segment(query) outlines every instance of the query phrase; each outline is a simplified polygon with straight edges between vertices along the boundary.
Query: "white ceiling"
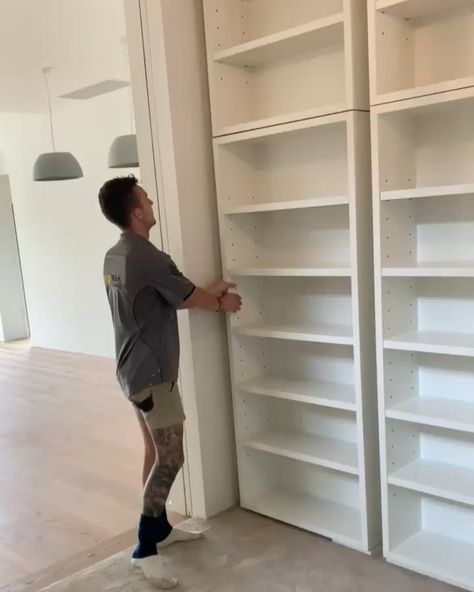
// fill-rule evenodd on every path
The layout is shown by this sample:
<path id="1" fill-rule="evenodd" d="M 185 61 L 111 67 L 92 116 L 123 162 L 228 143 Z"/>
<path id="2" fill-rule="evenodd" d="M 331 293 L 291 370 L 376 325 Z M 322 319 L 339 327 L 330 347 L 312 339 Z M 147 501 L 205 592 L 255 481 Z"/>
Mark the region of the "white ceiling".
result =
<path id="1" fill-rule="evenodd" d="M 46 111 L 47 103 L 41 70 L 45 65 L 54 67 L 49 79 L 55 109 L 61 108 L 69 99 L 58 99 L 62 95 L 109 79 L 129 80 L 129 74 L 123 0 L 0 0 L 0 112 L 37 112 Z"/>

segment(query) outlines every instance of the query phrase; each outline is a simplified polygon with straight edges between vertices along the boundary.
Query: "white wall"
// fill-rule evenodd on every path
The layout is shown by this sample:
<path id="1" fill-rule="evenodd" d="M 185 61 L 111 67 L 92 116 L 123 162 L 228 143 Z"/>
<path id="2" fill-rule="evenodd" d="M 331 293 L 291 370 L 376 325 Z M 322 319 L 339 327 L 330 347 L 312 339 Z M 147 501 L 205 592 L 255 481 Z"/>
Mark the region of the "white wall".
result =
<path id="1" fill-rule="evenodd" d="M 42 113 L 47 107 L 41 68 L 49 65 L 54 67 L 51 77 L 51 87 L 54 95 L 58 96 L 108 78 L 129 79 L 129 74 L 125 43 L 125 26 L 122 1 L 116 0 L 0 0 L 0 37 L 1 41 L 0 64 L 0 112 Z"/>
<path id="2" fill-rule="evenodd" d="M 84 178 L 70 181 L 39 183 L 32 180 L 33 164 L 39 153 L 50 150 L 48 120 L 45 115 L 0 113 L 0 173 L 9 174 L 17 224 L 18 238 L 23 270 L 32 341 L 34 346 L 105 356 L 114 356 L 113 337 L 109 311 L 102 280 L 102 266 L 104 253 L 118 239 L 119 231 L 104 219 L 99 208 L 97 196 L 100 185 L 109 177 L 137 171 L 107 169 L 107 155 L 110 144 L 115 136 L 130 132 L 130 108 L 129 89 L 124 89 L 86 101 L 73 102 L 55 114 L 56 149 L 72 151 L 83 167 Z"/>

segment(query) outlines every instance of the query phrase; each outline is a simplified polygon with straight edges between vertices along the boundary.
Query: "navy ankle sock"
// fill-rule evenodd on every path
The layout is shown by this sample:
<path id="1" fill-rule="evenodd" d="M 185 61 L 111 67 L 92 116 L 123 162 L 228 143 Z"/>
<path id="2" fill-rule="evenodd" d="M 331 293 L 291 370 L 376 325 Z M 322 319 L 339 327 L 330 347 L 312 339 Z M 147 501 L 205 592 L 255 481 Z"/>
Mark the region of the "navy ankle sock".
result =
<path id="1" fill-rule="evenodd" d="M 150 542 L 146 543 L 139 541 L 133 552 L 132 558 L 137 559 L 143 559 L 147 557 L 154 556 L 158 554 L 156 543 L 152 543 Z"/>
<path id="2" fill-rule="evenodd" d="M 172 531 L 172 527 L 168 521 L 167 516 L 166 507 L 164 507 L 163 510 L 157 520 L 158 520 L 156 530 L 156 542 L 159 543 L 166 539 Z"/>
<path id="3" fill-rule="evenodd" d="M 167 519 L 166 508 L 162 512 L 158 517 L 142 515 L 140 519 L 138 535 L 139 542 L 133 553 L 133 558 L 138 559 L 152 556 L 158 554 L 157 547 L 157 543 L 166 539 L 171 532 L 172 528 Z"/>

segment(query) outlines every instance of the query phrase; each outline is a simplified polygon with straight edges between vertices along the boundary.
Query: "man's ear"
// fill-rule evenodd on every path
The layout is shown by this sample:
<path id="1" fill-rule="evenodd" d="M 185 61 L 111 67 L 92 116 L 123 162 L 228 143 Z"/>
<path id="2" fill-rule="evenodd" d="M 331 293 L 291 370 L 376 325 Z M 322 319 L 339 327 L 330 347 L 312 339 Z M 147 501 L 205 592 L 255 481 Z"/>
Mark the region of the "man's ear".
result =
<path id="1" fill-rule="evenodd" d="M 140 220 L 143 220 L 143 212 L 141 208 L 133 208 L 132 213 L 135 216 Z"/>

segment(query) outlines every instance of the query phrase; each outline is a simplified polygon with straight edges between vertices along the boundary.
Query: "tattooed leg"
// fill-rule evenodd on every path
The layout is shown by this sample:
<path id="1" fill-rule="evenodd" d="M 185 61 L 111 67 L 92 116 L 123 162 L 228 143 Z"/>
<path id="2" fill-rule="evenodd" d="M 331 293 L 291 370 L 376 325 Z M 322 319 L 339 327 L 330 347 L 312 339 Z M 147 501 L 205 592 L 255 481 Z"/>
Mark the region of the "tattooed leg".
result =
<path id="1" fill-rule="evenodd" d="M 148 516 L 159 517 L 165 507 L 168 496 L 176 477 L 184 463 L 183 440 L 183 423 L 163 428 L 155 429 L 150 430 L 156 450 L 156 460 L 146 483 L 144 491 L 144 500 L 143 515 Z"/>
<path id="2" fill-rule="evenodd" d="M 137 417 L 143 437 L 144 445 L 144 454 L 142 476 L 142 483 L 144 488 L 156 460 L 156 449 L 148 426 L 142 413 L 138 408 L 135 408 Z"/>

